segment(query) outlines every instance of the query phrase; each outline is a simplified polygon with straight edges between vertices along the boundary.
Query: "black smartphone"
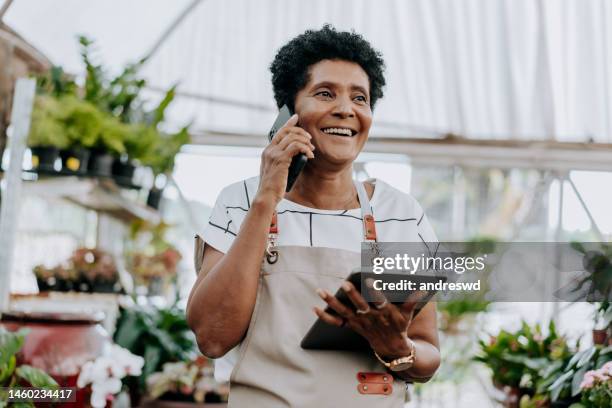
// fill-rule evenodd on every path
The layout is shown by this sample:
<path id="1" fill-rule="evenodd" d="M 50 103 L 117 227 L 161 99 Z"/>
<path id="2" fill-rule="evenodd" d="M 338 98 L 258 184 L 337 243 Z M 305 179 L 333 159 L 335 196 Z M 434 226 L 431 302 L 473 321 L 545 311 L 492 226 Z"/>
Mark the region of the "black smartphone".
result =
<path id="1" fill-rule="evenodd" d="M 299 153 L 293 157 L 288 172 L 288 177 L 287 181 L 286 192 L 290 191 L 297 178 L 307 162 L 307 156 L 303 153 Z M 270 142 L 281 127 L 290 119 L 293 114 L 287 105 L 283 105 L 280 109 L 277 117 L 268 135 Z"/>

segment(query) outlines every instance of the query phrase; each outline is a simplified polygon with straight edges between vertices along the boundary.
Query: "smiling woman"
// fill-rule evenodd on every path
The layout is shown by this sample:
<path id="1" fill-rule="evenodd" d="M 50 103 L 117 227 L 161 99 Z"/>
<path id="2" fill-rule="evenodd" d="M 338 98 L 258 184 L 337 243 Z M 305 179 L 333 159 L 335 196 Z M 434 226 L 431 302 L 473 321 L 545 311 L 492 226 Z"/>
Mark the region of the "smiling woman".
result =
<path id="1" fill-rule="evenodd" d="M 416 241 L 425 244 L 437 240 L 422 209 L 414 199 L 377 179 L 362 183 L 352 180 L 353 164 L 367 140 L 372 122 L 372 110 L 385 84 L 382 58 L 362 36 L 325 27 L 317 31 L 308 31 L 292 40 L 279 50 L 271 67 L 276 102 L 279 107 L 286 105 L 295 113 L 277 133 L 261 155 L 260 175 L 226 187 L 220 195 L 203 236 L 206 242 L 201 269 L 188 301 L 187 316 L 203 354 L 219 360 L 216 376 L 230 381 L 230 406 L 301 406 L 402 407 L 405 400 L 405 381 L 425 381 L 433 375 L 440 363 L 435 306 L 429 303 L 413 320 L 414 301 L 399 305 L 389 303 L 380 292 L 373 295 L 377 302 L 367 303 L 355 287 L 345 279 L 360 262 L 361 241 Z M 322 351 L 301 349 L 300 342 L 317 317 L 328 324 L 349 328 L 367 340 L 371 349 L 359 351 Z M 309 160 L 291 190 L 285 193 L 289 167 L 293 156 L 304 153 Z M 353 303 L 354 309 L 344 306 L 332 295 L 340 286 Z M 262 257 L 271 248 L 278 253 L 278 258 Z M 323 310 L 325 305 L 334 310 L 335 316 Z"/>

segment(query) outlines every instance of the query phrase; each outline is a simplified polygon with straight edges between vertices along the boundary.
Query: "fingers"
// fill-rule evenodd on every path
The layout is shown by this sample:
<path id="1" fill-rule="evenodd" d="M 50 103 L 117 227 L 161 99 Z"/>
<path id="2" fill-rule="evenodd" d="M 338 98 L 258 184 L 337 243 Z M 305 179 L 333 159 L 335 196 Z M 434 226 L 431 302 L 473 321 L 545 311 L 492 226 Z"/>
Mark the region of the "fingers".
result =
<path id="1" fill-rule="evenodd" d="M 371 309 L 369 305 L 365 300 L 358 291 L 357 291 L 352 283 L 345 280 L 342 284 L 342 288 L 346 294 L 358 311 L 360 310 L 363 311 Z"/>
<path id="2" fill-rule="evenodd" d="M 348 318 L 352 316 L 353 314 L 352 310 L 351 310 L 343 304 L 335 297 L 328 292 L 321 289 L 317 289 L 317 293 L 329 306 L 333 310 L 341 317 Z"/>
<path id="3" fill-rule="evenodd" d="M 365 280 L 366 288 L 369 298 L 374 305 L 380 310 L 385 307 L 388 303 L 387 299 L 381 291 L 374 289 L 374 280 L 370 278 Z"/>
<path id="4" fill-rule="evenodd" d="M 298 114 L 293 114 L 282 127 L 281 130 L 288 127 L 293 127 L 297 125 L 299 118 Z"/>
<path id="5" fill-rule="evenodd" d="M 301 128 L 297 127 L 293 127 L 279 133 L 278 138 L 278 145 L 281 149 L 285 149 L 291 142 L 296 141 L 300 141 L 307 144 L 312 144 L 311 142 L 312 136 L 308 132 Z"/>
<path id="6" fill-rule="evenodd" d="M 274 136 L 272 140 L 272 144 L 278 144 L 289 131 L 296 130 L 301 130 L 307 134 L 309 134 L 297 126 L 298 119 L 298 115 L 294 114 L 277 132 L 275 136 Z"/>
<path id="7" fill-rule="evenodd" d="M 344 318 L 338 316 L 334 316 L 317 307 L 314 307 L 313 309 L 316 315 L 322 320 L 327 323 L 331 325 L 334 325 L 340 327 L 344 326 L 345 322 Z"/>

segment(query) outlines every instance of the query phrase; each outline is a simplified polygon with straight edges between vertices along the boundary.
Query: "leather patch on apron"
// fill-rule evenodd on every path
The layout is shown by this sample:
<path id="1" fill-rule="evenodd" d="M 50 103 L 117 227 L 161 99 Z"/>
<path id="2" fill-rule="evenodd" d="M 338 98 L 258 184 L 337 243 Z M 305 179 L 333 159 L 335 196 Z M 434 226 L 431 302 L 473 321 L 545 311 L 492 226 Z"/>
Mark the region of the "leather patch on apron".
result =
<path id="1" fill-rule="evenodd" d="M 357 378 L 360 383 L 370 383 L 391 384 L 393 381 L 393 376 L 387 373 L 367 372 L 357 372 Z"/>
<path id="2" fill-rule="evenodd" d="M 360 383 L 357 388 L 360 394 L 381 395 L 390 395 L 393 390 L 392 384 L 368 383 Z"/>
<path id="3" fill-rule="evenodd" d="M 368 372 L 357 372 L 357 378 L 360 384 L 357 387 L 359 394 L 384 395 L 390 395 L 393 390 L 392 384 L 393 378 L 390 374 L 386 373 Z"/>

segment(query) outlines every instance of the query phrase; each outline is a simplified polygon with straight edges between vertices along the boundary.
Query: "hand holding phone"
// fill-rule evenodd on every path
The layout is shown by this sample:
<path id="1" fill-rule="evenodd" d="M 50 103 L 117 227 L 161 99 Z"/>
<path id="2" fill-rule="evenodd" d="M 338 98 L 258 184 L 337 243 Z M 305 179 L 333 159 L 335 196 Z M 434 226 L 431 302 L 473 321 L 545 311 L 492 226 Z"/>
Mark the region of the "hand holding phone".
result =
<path id="1" fill-rule="evenodd" d="M 294 156 L 293 156 L 288 172 L 287 183 L 285 191 L 289 193 L 297 178 L 304 167 L 308 159 L 305 153 L 300 153 Z M 283 105 L 279 111 L 279 113 L 268 135 L 270 143 L 280 129 L 286 124 L 293 115 L 287 105 Z"/>

